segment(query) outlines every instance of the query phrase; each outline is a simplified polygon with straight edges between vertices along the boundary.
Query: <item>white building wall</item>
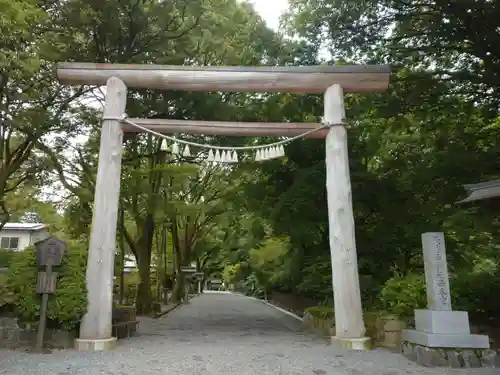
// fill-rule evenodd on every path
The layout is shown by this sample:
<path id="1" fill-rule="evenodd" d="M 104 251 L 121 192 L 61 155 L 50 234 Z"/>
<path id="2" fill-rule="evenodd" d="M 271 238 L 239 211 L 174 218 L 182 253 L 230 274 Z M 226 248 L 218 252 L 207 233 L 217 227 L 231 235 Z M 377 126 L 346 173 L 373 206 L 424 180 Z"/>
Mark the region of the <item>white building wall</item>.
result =
<path id="1" fill-rule="evenodd" d="M 35 232 L 30 231 L 16 230 L 4 230 L 6 229 L 0 231 L 0 237 L 18 237 L 19 239 L 18 251 L 21 251 L 37 242 L 37 241 L 41 240 L 47 236 L 46 230 L 34 231 Z"/>
<path id="2" fill-rule="evenodd" d="M 36 231 L 35 231 L 31 233 L 31 241 L 30 245 L 32 245 L 37 242 L 42 240 L 48 237 L 48 232 L 44 229 Z"/>

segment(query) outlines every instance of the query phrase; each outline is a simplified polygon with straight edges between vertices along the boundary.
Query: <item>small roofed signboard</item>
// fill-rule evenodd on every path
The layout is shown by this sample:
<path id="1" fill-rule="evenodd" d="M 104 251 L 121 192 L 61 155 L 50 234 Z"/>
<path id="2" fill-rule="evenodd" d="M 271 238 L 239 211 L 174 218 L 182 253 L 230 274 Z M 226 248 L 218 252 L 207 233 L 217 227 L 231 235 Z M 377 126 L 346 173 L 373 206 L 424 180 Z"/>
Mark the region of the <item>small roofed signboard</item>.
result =
<path id="1" fill-rule="evenodd" d="M 53 294 L 56 290 L 57 272 L 53 272 L 53 267 L 61 265 L 62 258 L 66 250 L 66 244 L 62 241 L 52 236 L 35 243 L 36 249 L 36 264 L 38 268 L 43 268 L 43 270 L 38 272 L 38 275 L 36 289 L 36 293 L 42 295 L 40 310 L 40 322 L 38 328 L 36 347 L 36 352 L 43 352 L 44 333 L 46 324 L 48 298 L 49 294 Z"/>
<path id="2" fill-rule="evenodd" d="M 49 265 L 54 266 L 58 266 L 61 264 L 62 258 L 66 249 L 66 244 L 62 241 L 52 236 L 41 241 L 36 243 L 36 258 L 37 266 L 41 267 Z"/>

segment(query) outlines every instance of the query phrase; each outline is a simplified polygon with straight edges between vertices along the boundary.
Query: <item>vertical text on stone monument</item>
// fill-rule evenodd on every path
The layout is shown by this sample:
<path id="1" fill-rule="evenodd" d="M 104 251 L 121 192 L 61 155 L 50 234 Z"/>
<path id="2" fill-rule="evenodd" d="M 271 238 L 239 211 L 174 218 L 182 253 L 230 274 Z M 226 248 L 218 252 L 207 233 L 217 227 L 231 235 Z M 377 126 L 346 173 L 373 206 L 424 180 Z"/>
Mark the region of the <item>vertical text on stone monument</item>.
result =
<path id="1" fill-rule="evenodd" d="M 427 290 L 428 308 L 432 310 L 451 310 L 451 299 L 445 249 L 444 236 L 442 232 L 431 232 L 422 234 L 422 241 L 424 260 L 426 284 Z"/>

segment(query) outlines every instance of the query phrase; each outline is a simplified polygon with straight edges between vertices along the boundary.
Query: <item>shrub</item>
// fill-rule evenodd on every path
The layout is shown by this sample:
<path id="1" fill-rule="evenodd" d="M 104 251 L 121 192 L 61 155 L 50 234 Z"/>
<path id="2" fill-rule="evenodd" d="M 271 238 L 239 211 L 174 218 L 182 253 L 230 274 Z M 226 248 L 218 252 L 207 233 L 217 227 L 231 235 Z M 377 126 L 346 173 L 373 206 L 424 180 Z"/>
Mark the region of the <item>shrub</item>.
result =
<path id="1" fill-rule="evenodd" d="M 124 303 L 127 305 L 133 305 L 136 301 L 138 288 L 140 281 L 139 272 L 132 272 L 124 274 Z M 156 277 L 153 272 L 151 275 L 150 282 L 151 294 L 154 302 L 157 297 L 157 286 Z M 114 283 L 114 289 L 115 299 L 119 299 L 120 287 L 120 276 L 117 276 Z"/>
<path id="2" fill-rule="evenodd" d="M 409 274 L 406 275 L 396 274 L 394 276 L 387 280 L 381 291 L 381 298 L 382 308 L 389 313 L 397 316 L 401 318 L 405 318 L 412 317 L 414 313 L 414 309 L 425 308 L 427 302 L 425 282 L 423 275 Z"/>
<path id="3" fill-rule="evenodd" d="M 379 281 L 375 279 L 372 275 L 366 275 L 360 274 L 360 288 L 362 303 L 364 309 L 376 309 L 380 307 L 380 292 L 381 286 Z"/>
<path id="4" fill-rule="evenodd" d="M 139 281 L 139 276 L 137 272 L 127 273 L 124 276 L 124 303 L 128 305 L 134 304 L 136 299 Z M 120 277 L 118 276 L 115 280 L 114 291 L 115 289 L 115 298 L 119 298 L 120 286 Z"/>
<path id="5" fill-rule="evenodd" d="M 500 302 L 491 296 L 500 295 L 500 273 L 495 273 L 479 272 L 477 273 L 462 273 L 457 275 L 451 279 L 452 305 L 454 310 L 464 311 L 468 311 L 471 319 L 476 322 L 500 321 Z"/>
<path id="6" fill-rule="evenodd" d="M 117 304 L 113 306 L 112 317 L 113 324 L 125 322 L 129 322 L 137 320 L 136 319 L 136 311 L 135 307 L 131 306 L 123 306 Z"/>
<path id="7" fill-rule="evenodd" d="M 69 242 L 67 250 L 63 258 L 62 265 L 57 269 L 58 275 L 56 294 L 49 296 L 47 316 L 50 324 L 65 329 L 72 329 L 77 325 L 87 308 L 87 298 L 85 277 L 86 271 L 87 247 L 77 242 Z M 34 248 L 28 248 L 23 251 L 16 253 L 12 260 L 8 275 L 6 286 L 7 291 L 12 295 L 11 303 L 17 316 L 23 321 L 34 322 L 39 319 L 40 297 L 36 293 L 37 274 L 36 255 Z"/>
<path id="8" fill-rule="evenodd" d="M 0 268 L 8 268 L 15 253 L 15 252 L 9 250 L 1 249 L 0 250 Z"/>
<path id="9" fill-rule="evenodd" d="M 462 272 L 450 277 L 450 283 L 452 298 L 452 305 L 454 310 L 464 311 L 468 311 L 471 318 L 474 322 L 483 323 L 500 320 L 500 305 L 496 299 L 490 296 L 500 295 L 500 273 L 476 272 L 469 273 Z M 426 308 L 427 302 L 425 282 L 424 275 L 415 275 L 415 274 L 401 275 L 397 274 L 386 282 L 381 291 L 381 300 L 383 309 L 402 318 L 413 317 L 414 309 L 422 308 Z"/>
<path id="10" fill-rule="evenodd" d="M 14 296 L 12 292 L 7 288 L 7 282 L 8 278 L 7 275 L 0 274 L 0 313 L 12 312 L 12 305 L 14 301 Z"/>
<path id="11" fill-rule="evenodd" d="M 319 306 L 315 306 L 309 307 L 304 310 L 305 312 L 310 314 L 314 317 L 319 319 L 328 320 L 333 320 L 335 316 L 334 313 L 334 309 L 332 306 L 324 305 L 317 305 Z"/>

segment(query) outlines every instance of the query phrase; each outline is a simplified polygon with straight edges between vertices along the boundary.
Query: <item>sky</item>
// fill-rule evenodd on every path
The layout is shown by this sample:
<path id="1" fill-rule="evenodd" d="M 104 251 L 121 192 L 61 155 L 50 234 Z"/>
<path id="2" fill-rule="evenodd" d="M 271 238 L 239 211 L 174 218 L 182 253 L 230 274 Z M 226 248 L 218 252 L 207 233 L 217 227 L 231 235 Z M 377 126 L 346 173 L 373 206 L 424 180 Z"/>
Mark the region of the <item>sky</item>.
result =
<path id="1" fill-rule="evenodd" d="M 261 16 L 271 29 L 278 30 L 279 23 L 280 17 L 288 8 L 288 0 L 249 0 L 249 2 L 253 4 L 255 9 Z M 331 59 L 331 55 L 326 48 L 320 48 L 318 57 L 326 59 Z"/>
<path id="2" fill-rule="evenodd" d="M 282 13 L 287 9 L 288 5 L 288 0 L 250 0 L 251 3 L 253 3 L 255 9 L 261 16 L 266 22 L 270 28 L 277 29 L 279 24 L 279 18 Z"/>

